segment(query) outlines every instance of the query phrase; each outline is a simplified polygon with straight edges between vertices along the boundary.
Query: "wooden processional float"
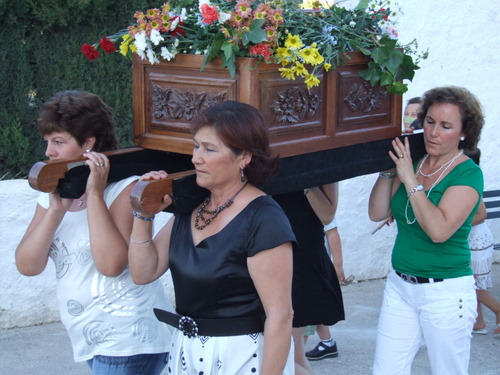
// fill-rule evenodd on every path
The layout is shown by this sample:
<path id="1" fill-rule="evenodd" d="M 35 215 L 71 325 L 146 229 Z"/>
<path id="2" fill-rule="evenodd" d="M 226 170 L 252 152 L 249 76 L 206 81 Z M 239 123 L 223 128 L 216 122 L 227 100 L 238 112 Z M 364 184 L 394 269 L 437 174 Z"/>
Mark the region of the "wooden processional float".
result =
<path id="1" fill-rule="evenodd" d="M 367 68 L 368 59 L 359 52 L 351 52 L 343 65 L 319 77 L 320 85 L 308 91 L 302 82 L 282 79 L 278 70 L 279 66 L 271 64 L 258 64 L 255 58 L 237 58 L 237 74 L 233 79 L 217 59 L 200 71 L 204 56 L 190 55 L 178 55 L 170 62 L 163 61 L 154 65 L 133 56 L 133 88 L 134 142 L 137 147 L 107 152 L 111 166 L 109 181 L 113 182 L 132 175 L 139 175 L 151 170 L 164 169 L 170 174 L 166 180 L 148 182 L 138 181 L 131 194 L 131 203 L 136 210 L 149 213 L 157 212 L 164 194 L 172 194 L 175 203 L 168 210 L 172 212 L 188 212 L 198 205 L 208 193 L 196 185 L 193 166 L 191 162 L 192 136 L 189 129 L 191 120 L 206 107 L 224 100 L 235 100 L 250 104 L 260 110 L 269 126 L 270 142 L 273 153 L 280 155 L 280 173 L 262 188 L 269 195 L 291 192 L 380 171 L 394 166 L 388 155 L 392 139 L 401 135 L 402 97 L 385 91 L 360 78 L 357 73 Z M 78 198 L 83 194 L 89 171 L 82 158 L 75 160 L 42 161 L 35 164 L 29 174 L 30 187 L 46 192 L 58 191 L 65 198 Z M 423 138 L 421 134 L 412 134 L 410 142 L 414 159 L 424 154 Z"/>

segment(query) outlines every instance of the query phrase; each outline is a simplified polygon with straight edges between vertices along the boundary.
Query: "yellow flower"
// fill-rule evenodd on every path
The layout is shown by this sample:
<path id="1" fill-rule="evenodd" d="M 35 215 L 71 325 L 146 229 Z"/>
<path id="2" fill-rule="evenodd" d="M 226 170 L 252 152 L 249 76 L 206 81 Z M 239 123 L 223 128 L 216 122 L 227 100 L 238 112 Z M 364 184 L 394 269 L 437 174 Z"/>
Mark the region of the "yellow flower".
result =
<path id="1" fill-rule="evenodd" d="M 310 89 L 315 86 L 319 86 L 320 82 L 320 81 L 317 77 L 312 74 L 307 74 L 305 79 L 305 83 L 308 89 Z"/>
<path id="2" fill-rule="evenodd" d="M 327 72 L 331 69 L 332 65 L 328 63 L 325 63 L 324 66 L 325 71 Z"/>
<path id="3" fill-rule="evenodd" d="M 298 62 L 296 62 L 296 63 L 292 68 L 292 69 L 297 76 L 304 76 L 308 74 L 308 72 L 307 70 L 302 63 Z"/>
<path id="4" fill-rule="evenodd" d="M 294 80 L 295 78 L 295 76 L 293 70 L 288 68 L 279 68 L 280 74 L 281 72 L 281 77 L 290 80 Z"/>
<path id="5" fill-rule="evenodd" d="M 303 44 L 299 36 L 298 35 L 294 35 L 288 34 L 287 38 L 285 42 L 285 47 L 289 48 L 293 48 L 298 49 L 302 47 L 304 45 Z"/>
<path id="6" fill-rule="evenodd" d="M 316 48 L 307 47 L 309 48 L 305 48 L 300 51 L 300 54 L 304 62 L 312 65 L 316 65 L 321 64 L 324 60 L 324 59 L 321 55 Z"/>
<path id="7" fill-rule="evenodd" d="M 124 56 L 126 56 L 129 51 L 129 46 L 132 40 L 133 40 L 130 34 L 124 34 L 122 38 L 123 40 L 121 44 L 120 45 L 120 53 Z"/>

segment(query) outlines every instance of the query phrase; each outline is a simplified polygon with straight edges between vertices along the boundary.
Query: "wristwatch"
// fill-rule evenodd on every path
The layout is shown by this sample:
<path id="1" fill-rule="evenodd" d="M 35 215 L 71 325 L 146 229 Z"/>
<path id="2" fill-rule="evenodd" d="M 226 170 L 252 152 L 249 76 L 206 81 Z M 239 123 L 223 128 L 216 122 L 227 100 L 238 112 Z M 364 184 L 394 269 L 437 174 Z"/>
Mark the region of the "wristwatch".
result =
<path id="1" fill-rule="evenodd" d="M 414 194 L 419 191 L 423 191 L 424 190 L 424 186 L 421 184 L 419 184 L 416 186 L 408 192 L 408 198 L 409 198 Z"/>

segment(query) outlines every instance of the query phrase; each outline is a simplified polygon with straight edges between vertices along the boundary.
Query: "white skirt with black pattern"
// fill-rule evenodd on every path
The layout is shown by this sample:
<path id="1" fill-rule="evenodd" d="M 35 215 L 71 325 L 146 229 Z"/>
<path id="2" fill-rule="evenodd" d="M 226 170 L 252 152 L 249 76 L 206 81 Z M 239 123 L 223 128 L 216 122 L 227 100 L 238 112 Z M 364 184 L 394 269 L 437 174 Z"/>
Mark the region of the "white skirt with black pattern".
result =
<path id="1" fill-rule="evenodd" d="M 468 239 L 471 250 L 471 267 L 473 271 L 475 280 L 476 289 L 481 290 L 485 290 L 492 287 L 492 279 L 491 275 L 493 256 L 494 239 L 490 230 L 486 223 L 484 222 L 473 226 L 469 235 Z"/>
<path id="2" fill-rule="evenodd" d="M 166 373 L 176 375 L 219 375 L 260 374 L 263 354 L 264 340 L 263 333 L 234 336 L 215 337 L 211 336 L 200 336 L 193 338 L 189 338 L 175 328 L 172 337 L 172 346 L 169 355 Z M 291 338 L 289 354 L 283 375 L 294 375 L 293 347 Z"/>

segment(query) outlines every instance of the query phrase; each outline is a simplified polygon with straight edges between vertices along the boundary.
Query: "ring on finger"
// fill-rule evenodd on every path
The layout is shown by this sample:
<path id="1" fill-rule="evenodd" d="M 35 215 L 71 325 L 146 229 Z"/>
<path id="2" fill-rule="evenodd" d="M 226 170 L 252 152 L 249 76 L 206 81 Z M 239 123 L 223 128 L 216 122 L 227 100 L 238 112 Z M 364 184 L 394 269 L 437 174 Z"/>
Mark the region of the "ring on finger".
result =
<path id="1" fill-rule="evenodd" d="M 405 157 L 404 156 L 406 155 L 403 154 L 399 155 L 400 160 L 401 159 Z"/>
<path id="2" fill-rule="evenodd" d="M 99 165 L 100 167 L 104 167 L 106 165 L 104 163 L 100 163 Z"/>

